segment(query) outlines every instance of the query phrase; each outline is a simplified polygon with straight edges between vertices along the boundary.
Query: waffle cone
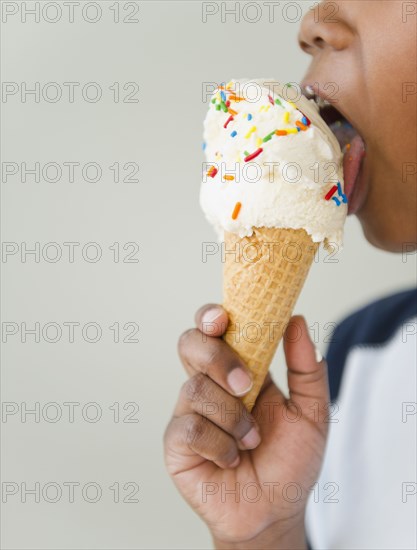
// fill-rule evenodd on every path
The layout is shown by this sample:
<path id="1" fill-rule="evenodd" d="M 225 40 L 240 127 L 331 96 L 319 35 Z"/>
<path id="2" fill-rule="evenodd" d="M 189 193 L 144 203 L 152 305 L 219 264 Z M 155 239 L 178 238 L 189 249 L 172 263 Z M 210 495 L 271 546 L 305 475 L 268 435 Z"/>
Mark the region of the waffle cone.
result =
<path id="1" fill-rule="evenodd" d="M 228 313 L 230 321 L 224 339 L 240 356 L 252 373 L 254 382 L 251 391 L 242 398 L 246 407 L 251 410 L 259 393 L 278 345 L 282 337 L 306 278 L 318 246 L 304 230 L 268 228 L 255 228 L 252 236 L 241 239 L 233 233 L 225 232 L 225 255 L 223 285 L 224 299 L 223 306 Z"/>

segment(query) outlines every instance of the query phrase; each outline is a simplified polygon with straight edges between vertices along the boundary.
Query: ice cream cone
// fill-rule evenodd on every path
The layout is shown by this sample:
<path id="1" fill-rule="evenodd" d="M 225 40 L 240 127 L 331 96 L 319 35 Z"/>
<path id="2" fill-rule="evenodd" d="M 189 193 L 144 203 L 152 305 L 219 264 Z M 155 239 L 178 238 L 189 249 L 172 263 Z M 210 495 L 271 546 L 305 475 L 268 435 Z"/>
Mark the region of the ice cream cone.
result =
<path id="1" fill-rule="evenodd" d="M 253 374 L 254 382 L 252 390 L 242 399 L 248 409 L 252 408 L 261 388 L 277 347 L 289 321 L 319 244 L 323 242 L 326 247 L 341 246 L 348 199 L 344 191 L 342 153 L 337 139 L 322 117 L 315 102 L 297 93 L 289 83 L 285 85 L 271 79 L 242 79 L 231 80 L 214 91 L 204 123 L 204 148 L 206 160 L 200 193 L 200 203 L 206 216 L 225 245 L 224 270 L 224 306 L 230 317 L 230 323 L 224 339 L 241 357 Z"/>
<path id="2" fill-rule="evenodd" d="M 251 410 L 259 393 L 280 340 L 293 312 L 294 307 L 305 281 L 318 246 L 304 229 L 264 228 L 256 228 L 250 237 L 241 238 L 233 233 L 225 232 L 224 253 L 224 274 L 223 281 L 224 299 L 223 306 L 228 313 L 230 321 L 224 339 L 240 356 L 252 373 L 254 382 L 251 391 L 242 398 L 246 407 Z"/>

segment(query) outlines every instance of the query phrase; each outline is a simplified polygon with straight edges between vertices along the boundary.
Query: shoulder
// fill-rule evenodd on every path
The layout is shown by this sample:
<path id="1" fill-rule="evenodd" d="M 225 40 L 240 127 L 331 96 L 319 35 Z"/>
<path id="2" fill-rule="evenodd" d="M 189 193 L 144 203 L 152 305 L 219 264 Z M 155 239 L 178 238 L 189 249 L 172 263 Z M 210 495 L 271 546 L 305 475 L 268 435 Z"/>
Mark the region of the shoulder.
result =
<path id="1" fill-rule="evenodd" d="M 383 346 L 407 320 L 417 315 L 417 289 L 410 289 L 373 302 L 350 315 L 338 324 L 333 334 L 327 355 L 327 360 L 329 368 L 329 378 L 331 399 L 335 400 L 338 395 L 346 359 L 351 349 L 358 346 Z"/>

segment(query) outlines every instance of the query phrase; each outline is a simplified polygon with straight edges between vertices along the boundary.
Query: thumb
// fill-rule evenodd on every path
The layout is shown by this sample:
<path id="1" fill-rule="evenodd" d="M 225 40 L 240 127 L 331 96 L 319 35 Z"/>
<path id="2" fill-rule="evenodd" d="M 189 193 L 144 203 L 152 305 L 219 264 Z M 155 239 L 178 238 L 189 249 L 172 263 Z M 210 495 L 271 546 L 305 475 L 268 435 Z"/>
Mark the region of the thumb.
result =
<path id="1" fill-rule="evenodd" d="M 287 376 L 290 395 L 290 400 L 300 407 L 303 414 L 312 419 L 323 421 L 328 415 L 327 407 L 330 400 L 327 372 L 327 365 L 324 359 L 316 356 L 316 349 L 310 338 L 308 328 L 305 319 L 301 316 L 293 316 L 290 321 L 284 334 L 284 349 L 288 370 Z"/>

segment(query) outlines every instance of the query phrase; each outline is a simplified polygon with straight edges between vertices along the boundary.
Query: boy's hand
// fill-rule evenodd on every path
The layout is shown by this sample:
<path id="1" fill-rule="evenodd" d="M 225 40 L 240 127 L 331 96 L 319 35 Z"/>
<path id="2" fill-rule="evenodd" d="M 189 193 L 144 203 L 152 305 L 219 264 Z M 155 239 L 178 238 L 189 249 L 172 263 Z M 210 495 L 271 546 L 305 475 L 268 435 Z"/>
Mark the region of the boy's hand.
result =
<path id="1" fill-rule="evenodd" d="M 183 496 L 208 525 L 218 548 L 305 548 L 304 513 L 309 491 L 317 479 L 322 460 L 327 432 L 327 407 L 329 400 L 326 365 L 324 361 L 317 362 L 304 317 L 293 317 L 284 336 L 284 349 L 288 368 L 289 400 L 285 397 L 268 375 L 252 413 L 247 412 L 238 396 L 250 389 L 250 374 L 236 354 L 221 338 L 226 329 L 228 318 L 221 306 L 211 304 L 200 309 L 196 315 L 197 328 L 184 332 L 179 341 L 179 354 L 190 378 L 183 386 L 172 418 L 165 432 L 165 459 L 168 471 Z M 210 337 L 203 333 L 205 328 L 210 332 Z"/>

